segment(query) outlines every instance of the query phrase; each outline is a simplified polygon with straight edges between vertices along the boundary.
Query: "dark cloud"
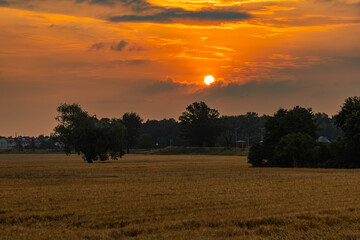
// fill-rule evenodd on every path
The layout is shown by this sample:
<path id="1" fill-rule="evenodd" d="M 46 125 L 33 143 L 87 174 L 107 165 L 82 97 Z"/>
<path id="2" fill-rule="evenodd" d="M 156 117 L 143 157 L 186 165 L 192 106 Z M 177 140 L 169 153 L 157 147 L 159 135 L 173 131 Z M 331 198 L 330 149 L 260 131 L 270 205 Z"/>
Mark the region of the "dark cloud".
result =
<path id="1" fill-rule="evenodd" d="M 129 7 L 134 11 L 141 11 L 145 9 L 151 9 L 162 8 L 149 3 L 145 0 L 75 0 L 75 2 L 79 3 L 86 2 L 92 5 L 95 4 L 103 5 L 112 7 L 113 6 L 117 5 L 115 4 L 120 4 L 124 6 Z"/>
<path id="2" fill-rule="evenodd" d="M 129 9 L 136 14 L 112 16 L 107 19 L 112 22 L 150 22 L 165 23 L 189 21 L 214 21 L 218 22 L 239 21 L 252 17 L 248 13 L 237 11 L 237 9 L 224 8 L 204 9 L 196 11 L 190 11 L 180 8 L 168 8 L 152 4 L 145 0 L 77 0 L 77 2 L 82 2 L 86 1 L 90 4 L 98 4 L 110 6 L 113 6 L 117 4 Z"/>
<path id="3" fill-rule="evenodd" d="M 113 9 L 121 9 L 122 12 L 126 12 L 129 14 L 122 15 L 118 15 L 107 17 L 103 17 L 107 20 L 113 22 L 154 22 L 158 23 L 189 22 L 228 22 L 241 21 L 252 17 L 247 13 L 242 11 L 237 7 L 223 7 L 209 8 L 191 11 L 182 8 L 166 7 L 152 4 L 145 0 L 66 0 L 76 3 L 86 3 L 90 5 L 99 5 L 106 6 Z M 11 2 L 6 0 L 0 0 L 0 5 L 11 5 L 26 9 L 32 9 L 37 6 L 31 0 L 12 0 Z M 42 0 L 52 2 L 48 0 Z"/>
<path id="4" fill-rule="evenodd" d="M 118 51 L 122 51 L 127 44 L 128 46 L 128 43 L 126 41 L 122 40 L 118 43 L 113 43 L 110 48 L 111 50 Z"/>
<path id="5" fill-rule="evenodd" d="M 103 43 L 101 42 L 97 42 L 99 43 L 94 43 L 90 48 L 89 50 L 91 51 L 92 50 L 99 50 L 105 47 Z"/>
<path id="6" fill-rule="evenodd" d="M 132 15 L 114 16 L 107 19 L 112 22 L 145 22 L 168 23 L 186 21 L 215 21 L 219 22 L 240 21 L 250 18 L 250 15 L 244 12 L 228 11 L 222 11 L 219 9 L 214 10 L 210 9 L 208 10 L 190 11 L 179 8 L 165 8 L 160 12 L 147 15 Z"/>
<path id="7" fill-rule="evenodd" d="M 172 91 L 178 89 L 183 89 L 188 87 L 192 85 L 175 82 L 170 78 L 166 79 L 168 80 L 155 82 L 151 84 L 144 87 L 143 92 L 149 94 L 157 94 L 159 93 Z"/>
<path id="8" fill-rule="evenodd" d="M 9 5 L 9 2 L 5 0 L 0 0 L 0 6 L 5 6 Z"/>
<path id="9" fill-rule="evenodd" d="M 219 98 L 229 97 L 236 98 L 245 98 L 251 96 L 273 95 L 284 94 L 291 94 L 302 90 L 306 86 L 301 82 L 292 82 L 288 81 L 274 82 L 258 82 L 252 81 L 254 82 L 243 83 L 245 84 L 235 83 L 230 83 L 226 85 L 221 82 L 218 82 L 210 87 L 202 89 L 195 93 L 194 95 L 203 95 L 204 97 L 208 96 L 210 99 Z"/>

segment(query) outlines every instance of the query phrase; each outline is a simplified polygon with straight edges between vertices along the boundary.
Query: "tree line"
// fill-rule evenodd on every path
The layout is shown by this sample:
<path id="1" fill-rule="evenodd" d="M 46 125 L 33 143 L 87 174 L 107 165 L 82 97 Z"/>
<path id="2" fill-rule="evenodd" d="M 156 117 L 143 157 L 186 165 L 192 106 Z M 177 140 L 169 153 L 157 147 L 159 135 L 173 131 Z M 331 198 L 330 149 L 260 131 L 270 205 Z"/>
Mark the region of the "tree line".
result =
<path id="1" fill-rule="evenodd" d="M 297 106 L 290 110 L 280 109 L 272 116 L 268 118 L 265 124 L 266 133 L 263 142 L 252 145 L 250 149 L 248 158 L 250 163 L 256 167 L 260 166 L 271 167 L 323 167 L 346 168 L 360 168 L 360 97 L 353 97 L 345 100 L 345 102 L 338 113 L 333 117 L 335 126 L 344 133 L 329 143 L 316 142 L 320 128 L 325 121 L 323 115 L 319 115 L 313 114 L 311 108 L 304 108 Z M 335 134 L 334 130 L 331 131 Z"/>
<path id="2" fill-rule="evenodd" d="M 63 144 L 65 153 L 75 152 L 83 155 L 84 159 L 90 163 L 97 160 L 117 159 L 130 152 L 130 149 L 139 148 L 160 148 L 170 146 L 219 146 L 227 148 L 235 147 L 236 141 L 241 140 L 251 146 L 250 153 L 250 162 L 255 166 L 273 166 L 267 158 L 271 156 L 263 153 L 264 149 L 272 148 L 277 144 L 275 142 L 281 139 L 282 135 L 281 131 L 273 138 L 271 127 L 284 124 L 273 121 L 283 115 L 295 115 L 287 122 L 294 128 L 294 132 L 302 132 L 302 122 L 296 123 L 295 119 L 299 118 L 306 122 L 309 117 L 314 126 L 306 133 L 313 139 L 322 134 L 332 140 L 342 135 L 342 130 L 335 126 L 335 118 L 322 113 L 313 114 L 310 110 L 297 107 L 290 111 L 281 109 L 273 116 L 262 115 L 252 112 L 235 116 L 220 116 L 218 110 L 210 108 L 205 102 L 195 102 L 188 105 L 177 121 L 173 118 L 160 120 L 149 120 L 145 121 L 135 112 L 127 112 L 120 118 L 104 118 L 98 119 L 95 115 L 91 115 L 81 108 L 80 104 L 61 104 L 57 109 L 58 115 L 56 119 L 58 123 L 51 138 Z M 293 130 L 284 130 L 285 133 Z"/>

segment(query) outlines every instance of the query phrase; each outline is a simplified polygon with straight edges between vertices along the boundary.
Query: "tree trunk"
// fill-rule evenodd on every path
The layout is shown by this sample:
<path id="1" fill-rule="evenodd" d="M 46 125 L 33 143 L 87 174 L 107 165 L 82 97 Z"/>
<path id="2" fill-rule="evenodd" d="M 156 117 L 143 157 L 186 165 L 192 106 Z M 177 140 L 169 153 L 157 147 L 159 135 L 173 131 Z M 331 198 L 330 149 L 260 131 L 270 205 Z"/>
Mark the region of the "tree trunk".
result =
<path id="1" fill-rule="evenodd" d="M 93 163 L 93 158 L 87 155 L 85 155 L 85 160 L 89 163 Z"/>

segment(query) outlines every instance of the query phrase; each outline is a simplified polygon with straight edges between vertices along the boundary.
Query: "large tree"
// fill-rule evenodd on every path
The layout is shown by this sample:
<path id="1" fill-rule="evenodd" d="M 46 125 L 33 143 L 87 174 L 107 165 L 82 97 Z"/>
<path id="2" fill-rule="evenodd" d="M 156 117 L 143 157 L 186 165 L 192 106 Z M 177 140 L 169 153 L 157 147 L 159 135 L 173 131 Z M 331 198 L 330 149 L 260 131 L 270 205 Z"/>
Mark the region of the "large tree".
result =
<path id="1" fill-rule="evenodd" d="M 280 109 L 272 117 L 268 117 L 265 124 L 265 136 L 262 144 L 256 144 L 254 147 L 250 148 L 249 158 L 249 162 L 256 166 L 262 165 L 273 166 L 301 166 L 309 164 L 304 162 L 305 160 L 301 159 L 301 163 L 299 158 L 290 157 L 284 160 L 283 156 L 294 156 L 294 153 L 303 151 L 304 152 L 309 152 L 314 145 L 316 137 L 317 127 L 311 108 L 304 108 L 297 106 L 290 110 Z M 301 142 L 302 140 L 306 140 L 306 144 L 297 144 L 297 142 Z M 289 161 L 288 163 L 284 163 L 283 161 Z"/>
<path id="2" fill-rule="evenodd" d="M 94 116 L 90 116 L 87 112 L 83 110 L 79 104 L 62 104 L 57 108 L 58 114 L 56 118 L 58 125 L 54 128 L 54 133 L 52 137 L 58 140 L 64 144 L 64 149 L 66 154 L 71 154 L 74 150 L 78 155 L 82 154 L 84 159 L 89 163 L 91 163 L 96 160 L 106 160 L 110 158 L 115 159 L 124 155 L 124 127 L 119 119 L 103 119 L 99 120 Z"/>
<path id="3" fill-rule="evenodd" d="M 133 112 L 129 113 L 130 112 L 123 114 L 122 121 L 126 128 L 127 151 L 128 154 L 129 152 L 131 150 L 129 149 L 134 147 L 138 138 L 140 134 L 140 130 L 142 122 L 143 121 L 139 115 Z"/>
<path id="4" fill-rule="evenodd" d="M 338 159 L 341 159 L 341 163 L 342 167 L 360 167 L 360 105 L 360 97 L 355 96 L 346 99 L 342 107 L 340 112 L 335 116 L 335 125 L 343 130 L 344 134 L 344 137 L 338 140 L 340 146 L 342 146 L 341 153 L 337 153 L 343 156 L 337 156 Z"/>
<path id="5" fill-rule="evenodd" d="M 214 146 L 217 138 L 221 132 L 221 123 L 219 117 L 219 113 L 216 109 L 212 109 L 205 104 L 206 103 L 202 102 L 195 102 L 188 106 L 179 118 L 180 133 L 182 137 L 189 140 L 193 145 L 198 146 Z"/>

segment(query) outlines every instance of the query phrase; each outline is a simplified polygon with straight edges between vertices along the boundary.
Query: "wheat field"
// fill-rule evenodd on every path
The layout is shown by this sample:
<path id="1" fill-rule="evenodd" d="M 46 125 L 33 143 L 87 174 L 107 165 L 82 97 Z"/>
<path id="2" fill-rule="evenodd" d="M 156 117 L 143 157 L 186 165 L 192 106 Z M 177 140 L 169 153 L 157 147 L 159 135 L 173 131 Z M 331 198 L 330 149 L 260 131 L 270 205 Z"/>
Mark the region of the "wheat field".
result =
<path id="1" fill-rule="evenodd" d="M 360 239 L 360 170 L 310 169 L 250 168 L 245 157 L 227 156 L 181 155 L 171 156 L 137 155 L 127 155 L 118 161 L 86 163 L 77 155 L 68 156 L 60 154 L 0 154 L 0 239 L 180 239 L 339 239 Z"/>

